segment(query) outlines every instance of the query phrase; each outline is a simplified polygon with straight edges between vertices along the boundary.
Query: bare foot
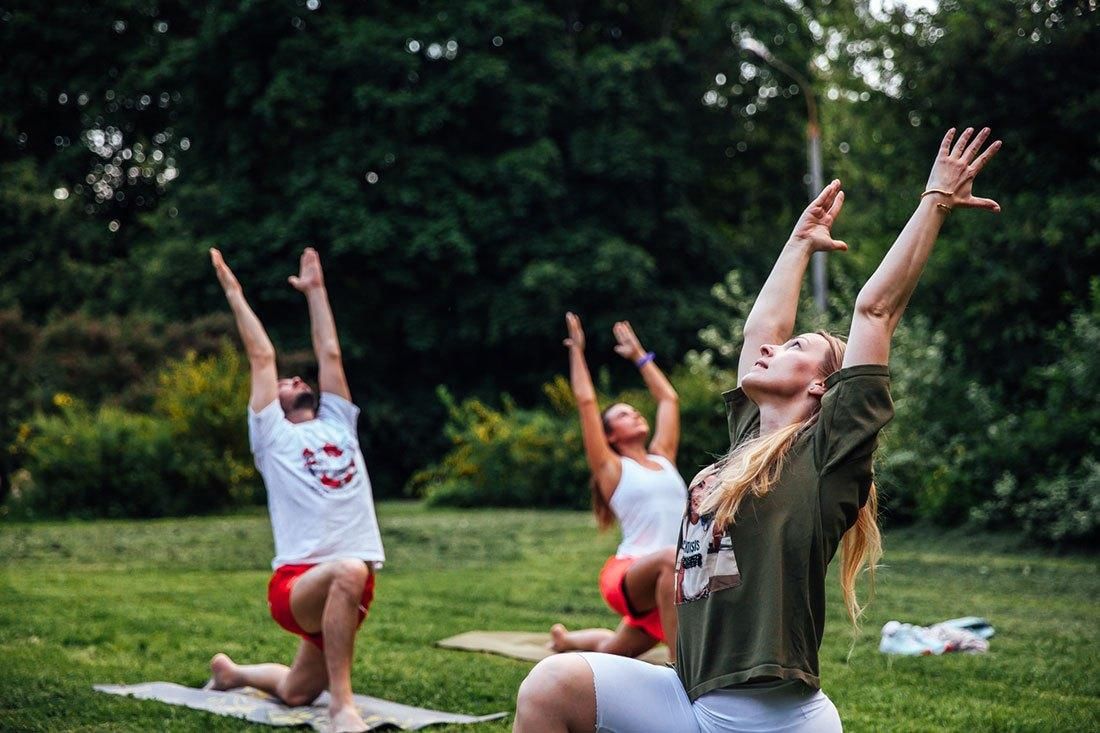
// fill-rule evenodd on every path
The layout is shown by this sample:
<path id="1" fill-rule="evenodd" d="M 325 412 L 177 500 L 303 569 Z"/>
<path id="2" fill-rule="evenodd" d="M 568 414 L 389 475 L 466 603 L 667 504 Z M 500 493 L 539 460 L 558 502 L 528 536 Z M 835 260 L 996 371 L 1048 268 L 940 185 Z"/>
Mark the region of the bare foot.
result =
<path id="1" fill-rule="evenodd" d="M 219 690 L 225 690 L 240 686 L 237 671 L 237 666 L 225 653 L 218 653 L 210 660 L 211 680 L 208 684 L 208 689 Z"/>
<path id="2" fill-rule="evenodd" d="M 552 626 L 550 630 L 551 639 L 546 646 L 555 652 L 561 652 L 570 650 L 571 648 L 566 639 L 568 631 L 563 624 L 557 623 Z"/>
<path id="3" fill-rule="evenodd" d="M 359 733 L 370 730 L 363 720 L 354 704 L 337 709 L 330 707 L 330 715 L 331 729 L 332 733 Z"/>

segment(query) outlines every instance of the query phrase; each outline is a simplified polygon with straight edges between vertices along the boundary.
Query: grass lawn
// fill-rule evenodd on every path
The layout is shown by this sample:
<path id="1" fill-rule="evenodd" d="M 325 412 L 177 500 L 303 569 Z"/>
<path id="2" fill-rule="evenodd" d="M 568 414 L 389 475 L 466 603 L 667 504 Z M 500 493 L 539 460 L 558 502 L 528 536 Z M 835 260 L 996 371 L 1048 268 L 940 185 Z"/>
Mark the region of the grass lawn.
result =
<path id="1" fill-rule="evenodd" d="M 219 649 L 241 661 L 289 660 L 297 642 L 268 618 L 265 597 L 272 543 L 265 513 L 242 516 L 149 521 L 0 524 L 0 730 L 152 731 L 273 730 L 197 711 L 94 693 L 91 684 L 164 680 L 199 686 L 207 678 L 206 661 Z M 1095 557 L 1059 557 L 1018 550 L 1002 538 L 899 530 L 888 535 L 885 562 L 863 634 L 853 637 L 844 618 L 835 577 L 830 584 L 830 608 L 821 660 L 824 689 L 836 703 L 848 731 L 1100 731 L 1100 569 Z M 531 664 L 492 656 L 435 649 L 432 641 L 472 629 L 543 630 L 559 618 L 572 626 L 615 624 L 599 597 L 595 576 L 617 541 L 614 533 L 598 535 L 588 514 L 572 512 L 430 510 L 406 503 L 381 503 L 379 515 L 388 556 L 369 617 L 358 638 L 354 682 L 358 691 L 405 703 L 474 715 L 513 709 L 515 692 Z M 984 615 L 998 628 L 988 655 L 888 659 L 877 652 L 878 629 L 889 618 L 925 624 L 960 615 Z M 475 732 L 510 730 L 510 721 L 432 729 Z"/>

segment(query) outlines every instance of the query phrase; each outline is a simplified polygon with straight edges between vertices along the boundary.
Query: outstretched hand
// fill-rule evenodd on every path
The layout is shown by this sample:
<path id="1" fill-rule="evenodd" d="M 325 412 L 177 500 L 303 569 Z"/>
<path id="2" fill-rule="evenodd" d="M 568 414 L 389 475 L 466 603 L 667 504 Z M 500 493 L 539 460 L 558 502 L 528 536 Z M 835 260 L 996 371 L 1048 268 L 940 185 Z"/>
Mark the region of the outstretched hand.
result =
<path id="1" fill-rule="evenodd" d="M 634 361 L 645 355 L 645 351 L 628 321 L 621 321 L 614 324 L 613 328 L 613 332 L 617 342 L 614 348 L 616 353 L 625 358 Z"/>
<path id="2" fill-rule="evenodd" d="M 562 341 L 567 348 L 576 348 L 583 352 L 585 345 L 585 337 L 579 317 L 571 312 L 567 312 L 566 317 L 566 323 L 568 331 L 568 337 Z"/>
<path id="3" fill-rule="evenodd" d="M 227 295 L 237 292 L 241 292 L 241 287 L 233 272 L 225 262 L 221 252 L 215 248 L 210 248 L 209 253 L 219 282 Z"/>
<path id="4" fill-rule="evenodd" d="M 300 258 L 300 270 L 297 276 L 291 275 L 287 281 L 296 289 L 304 293 L 316 288 L 324 287 L 323 275 L 319 255 L 313 247 L 306 247 Z"/>
<path id="5" fill-rule="evenodd" d="M 984 128 L 971 140 L 974 130 L 967 127 L 952 148 L 952 142 L 957 131 L 953 127 L 945 134 L 928 180 L 926 191 L 937 190 L 944 193 L 935 194 L 949 207 L 978 208 L 1000 213 L 1000 205 L 994 200 L 972 196 L 972 188 L 974 179 L 988 161 L 995 155 L 1002 145 L 1000 140 L 995 141 L 979 154 L 990 133 L 990 128 Z"/>
<path id="6" fill-rule="evenodd" d="M 803 212 L 795 226 L 790 237 L 791 241 L 802 244 L 814 252 L 844 251 L 849 248 L 845 242 L 832 238 L 831 227 L 838 217 L 844 202 L 845 195 L 841 188 L 841 182 L 833 179 L 807 207 Z"/>

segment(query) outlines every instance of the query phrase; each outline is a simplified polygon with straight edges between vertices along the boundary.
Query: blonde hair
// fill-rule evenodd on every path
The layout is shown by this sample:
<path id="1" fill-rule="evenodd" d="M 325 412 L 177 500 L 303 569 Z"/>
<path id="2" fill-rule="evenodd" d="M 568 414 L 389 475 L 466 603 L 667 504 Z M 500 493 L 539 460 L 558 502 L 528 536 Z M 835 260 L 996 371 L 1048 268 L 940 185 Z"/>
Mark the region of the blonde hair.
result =
<path id="1" fill-rule="evenodd" d="M 768 435 L 746 441 L 734 447 L 720 461 L 714 489 L 703 502 L 699 510 L 700 514 L 714 513 L 716 524 L 723 529 L 735 523 L 742 501 L 749 496 L 759 499 L 767 495 L 779 479 L 789 450 L 797 440 L 816 424 L 820 411 L 820 401 L 805 421 L 787 426 Z M 867 502 L 859 510 L 856 522 L 844 534 L 841 545 L 841 585 L 845 606 L 852 624 L 856 627 L 864 608 L 858 604 L 854 582 L 866 564 L 872 596 L 875 566 L 882 554 L 881 536 L 877 522 L 877 491 L 872 481 Z M 826 331 L 817 331 L 827 342 L 830 348 L 819 368 L 819 375 L 826 377 L 839 369 L 843 361 L 845 342 Z"/>

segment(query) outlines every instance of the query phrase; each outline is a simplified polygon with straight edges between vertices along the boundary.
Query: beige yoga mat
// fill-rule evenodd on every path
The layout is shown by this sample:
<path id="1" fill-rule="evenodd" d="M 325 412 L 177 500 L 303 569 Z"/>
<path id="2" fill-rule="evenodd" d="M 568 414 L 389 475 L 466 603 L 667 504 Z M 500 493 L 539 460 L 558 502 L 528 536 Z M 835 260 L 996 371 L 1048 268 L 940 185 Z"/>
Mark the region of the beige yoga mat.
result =
<path id="1" fill-rule="evenodd" d="M 555 653 L 547 646 L 550 640 L 550 633 L 532 632 L 488 631 L 471 631 L 436 642 L 440 647 L 470 651 L 488 652 L 523 660 L 538 661 Z M 669 660 L 667 646 L 660 644 L 639 657 L 641 660 L 660 665 L 666 664 Z"/>
<path id="2" fill-rule="evenodd" d="M 287 707 L 269 695 L 249 687 L 225 691 L 203 690 L 166 682 L 150 682 L 133 685 L 94 685 L 97 691 L 145 700 L 153 700 L 274 726 L 309 726 L 318 731 L 329 731 L 328 704 L 328 693 L 323 693 L 311 706 Z M 446 723 L 471 723 L 495 720 L 507 716 L 504 712 L 481 716 L 452 714 L 404 705 L 364 695 L 355 695 L 356 704 L 370 731 L 386 726 L 395 726 L 403 730 L 418 730 L 430 725 Z"/>

